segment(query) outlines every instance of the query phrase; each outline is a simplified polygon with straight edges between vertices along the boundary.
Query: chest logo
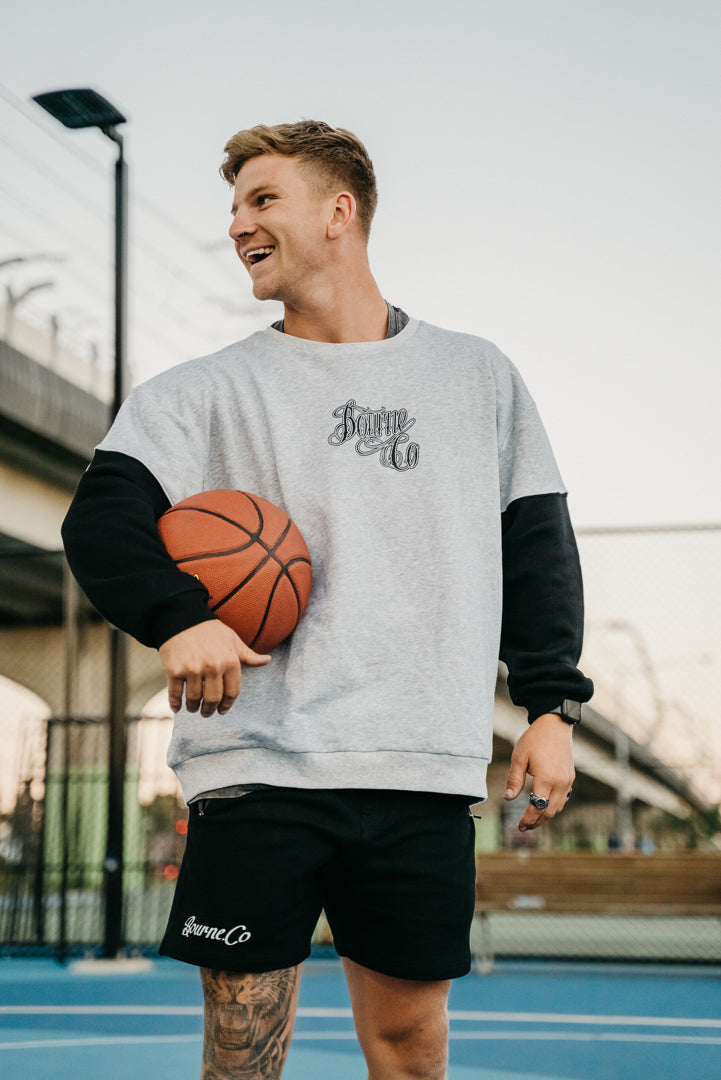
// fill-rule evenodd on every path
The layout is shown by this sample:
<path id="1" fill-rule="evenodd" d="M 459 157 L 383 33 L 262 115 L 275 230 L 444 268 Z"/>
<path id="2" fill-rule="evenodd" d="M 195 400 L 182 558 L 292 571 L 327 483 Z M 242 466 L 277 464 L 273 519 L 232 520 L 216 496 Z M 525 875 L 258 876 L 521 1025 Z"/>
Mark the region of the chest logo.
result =
<path id="1" fill-rule="evenodd" d="M 417 420 L 409 417 L 406 409 L 389 410 L 384 407 L 374 410 L 357 404 L 353 398 L 334 409 L 332 415 L 340 421 L 327 439 L 331 446 L 340 446 L 355 439 L 355 450 L 362 458 L 378 454 L 381 465 L 399 472 L 404 472 L 417 467 L 420 453 L 419 444 L 410 441 L 408 432 Z"/>

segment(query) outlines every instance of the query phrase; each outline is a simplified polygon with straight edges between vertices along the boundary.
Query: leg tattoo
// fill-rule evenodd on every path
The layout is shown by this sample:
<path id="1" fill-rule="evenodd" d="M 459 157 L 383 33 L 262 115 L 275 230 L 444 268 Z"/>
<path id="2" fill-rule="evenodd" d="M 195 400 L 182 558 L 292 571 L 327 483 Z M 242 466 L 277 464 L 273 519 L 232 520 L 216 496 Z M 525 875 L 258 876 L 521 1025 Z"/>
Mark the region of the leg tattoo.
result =
<path id="1" fill-rule="evenodd" d="M 295 1013 L 300 967 L 255 974 L 243 974 L 206 969 L 201 969 L 205 1006 L 205 1029 L 201 1080 L 279 1080 L 289 1048 Z"/>

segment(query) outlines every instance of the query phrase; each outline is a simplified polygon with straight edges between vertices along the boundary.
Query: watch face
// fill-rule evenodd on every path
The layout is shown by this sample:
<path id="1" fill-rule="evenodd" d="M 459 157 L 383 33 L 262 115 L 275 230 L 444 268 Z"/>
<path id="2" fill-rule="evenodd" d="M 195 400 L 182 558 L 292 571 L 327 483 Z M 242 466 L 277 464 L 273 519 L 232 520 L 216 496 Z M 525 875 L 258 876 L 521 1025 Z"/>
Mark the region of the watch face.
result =
<path id="1" fill-rule="evenodd" d="M 579 723 L 581 719 L 581 703 L 570 700 L 564 700 L 561 711 L 564 718 L 573 723 Z"/>

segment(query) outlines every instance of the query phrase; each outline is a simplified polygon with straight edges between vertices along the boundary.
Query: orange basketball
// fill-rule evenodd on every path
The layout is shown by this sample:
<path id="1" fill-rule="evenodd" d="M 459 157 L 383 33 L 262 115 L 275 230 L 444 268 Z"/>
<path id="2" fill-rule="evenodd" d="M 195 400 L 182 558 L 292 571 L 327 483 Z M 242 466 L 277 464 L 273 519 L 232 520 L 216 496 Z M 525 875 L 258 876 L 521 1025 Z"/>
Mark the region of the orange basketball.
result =
<path id="1" fill-rule="evenodd" d="M 158 529 L 165 546 L 179 568 L 199 579 L 209 591 L 209 608 L 256 652 L 264 653 L 276 646 L 291 634 L 306 609 L 312 585 L 311 559 L 303 537 L 286 512 L 260 496 L 230 489 L 216 489 L 192 496 L 171 507 L 158 520 Z"/>

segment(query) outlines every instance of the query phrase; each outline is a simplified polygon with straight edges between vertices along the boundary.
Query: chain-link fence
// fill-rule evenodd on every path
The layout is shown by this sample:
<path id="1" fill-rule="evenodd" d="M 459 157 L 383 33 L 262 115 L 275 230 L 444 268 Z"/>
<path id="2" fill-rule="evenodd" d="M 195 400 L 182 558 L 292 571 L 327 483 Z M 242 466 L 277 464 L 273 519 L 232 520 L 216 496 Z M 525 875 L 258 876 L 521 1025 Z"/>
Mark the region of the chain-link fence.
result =
<path id="1" fill-rule="evenodd" d="M 18 798 L 6 824 L 0 868 L 0 944 L 5 951 L 31 948 L 51 950 L 58 956 L 99 948 L 106 935 L 107 827 L 109 729 L 107 719 L 52 717 L 47 722 L 44 761 L 35 754 L 34 763 L 45 768 L 20 776 Z M 132 716 L 126 722 L 127 754 L 125 773 L 123 849 L 123 923 L 119 938 L 127 949 L 155 948 L 163 931 L 182 854 L 187 814 L 172 774 L 155 778 L 158 740 L 165 742 L 169 733 L 159 730 L 165 722 Z"/>
<path id="2" fill-rule="evenodd" d="M 108 627 L 80 595 L 68 573 L 61 552 L 43 552 L 24 543 L 0 543 L 0 731 L 4 752 L 0 759 L 0 951 L 44 950 L 59 955 L 102 950 L 108 939 L 109 883 L 113 868 L 108 857 L 110 746 L 111 640 Z M 128 949 L 155 948 L 163 930 L 183 849 L 187 815 L 177 781 L 164 762 L 172 721 L 166 711 L 159 716 L 143 708 L 163 683 L 157 655 L 132 643 L 127 664 L 127 715 L 123 726 L 122 799 L 122 924 L 112 936 Z"/>

